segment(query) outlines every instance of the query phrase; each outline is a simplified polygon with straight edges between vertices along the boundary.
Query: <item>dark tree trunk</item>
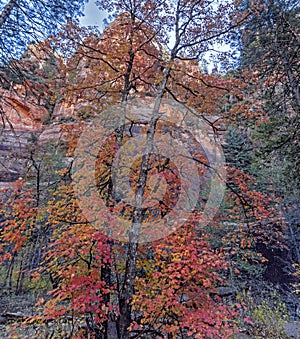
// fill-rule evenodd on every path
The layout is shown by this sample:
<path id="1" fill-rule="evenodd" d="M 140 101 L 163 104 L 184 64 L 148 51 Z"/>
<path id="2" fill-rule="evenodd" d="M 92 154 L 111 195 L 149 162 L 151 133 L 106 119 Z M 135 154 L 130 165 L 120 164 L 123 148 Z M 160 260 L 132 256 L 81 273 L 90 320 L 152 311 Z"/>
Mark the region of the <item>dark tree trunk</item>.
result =
<path id="1" fill-rule="evenodd" d="M 129 339 L 129 334 L 128 327 L 130 326 L 131 320 L 131 305 L 130 305 L 134 291 L 134 282 L 136 275 L 136 264 L 141 225 L 143 221 L 143 197 L 147 179 L 149 158 L 153 148 L 153 143 L 156 126 L 159 118 L 159 110 L 169 76 L 171 70 L 167 69 L 163 78 L 160 90 L 156 98 L 153 110 L 149 128 L 147 135 L 146 148 L 145 154 L 142 159 L 139 178 L 137 184 L 137 188 L 135 196 L 135 206 L 137 206 L 133 215 L 133 220 L 132 225 L 128 231 L 129 241 L 127 251 L 125 275 L 119 301 L 120 316 L 118 325 L 119 329 L 119 339 Z"/>

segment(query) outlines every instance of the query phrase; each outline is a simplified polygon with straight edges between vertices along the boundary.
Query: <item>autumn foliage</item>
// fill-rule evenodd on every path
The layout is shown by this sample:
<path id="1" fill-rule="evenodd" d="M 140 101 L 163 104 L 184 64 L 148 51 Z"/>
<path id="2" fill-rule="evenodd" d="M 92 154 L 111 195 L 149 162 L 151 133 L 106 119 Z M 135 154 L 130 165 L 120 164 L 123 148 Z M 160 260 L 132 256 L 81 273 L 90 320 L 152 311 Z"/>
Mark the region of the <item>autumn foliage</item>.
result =
<path id="1" fill-rule="evenodd" d="M 64 30 L 44 43 L 46 47 L 56 48 L 60 52 L 72 50 L 70 58 L 57 57 L 57 73 L 38 70 L 37 75 L 44 78 L 44 87 L 53 101 L 64 104 L 68 115 L 55 123 L 60 125 L 69 166 L 56 172 L 57 181 L 51 184 L 42 203 L 37 199 L 39 193 L 32 183 L 19 179 L 1 202 L 0 262 L 8 265 L 30 247 L 33 251 L 43 233 L 43 239 L 39 259 L 32 259 L 33 265 L 20 265 L 20 271 L 28 273 L 30 283 L 44 280 L 49 282 L 47 291 L 38 302 L 39 313 L 28 321 L 45 326 L 52 322 L 69 325 L 69 332 L 57 334 L 56 338 L 110 338 L 114 336 L 119 339 L 138 338 L 233 338 L 237 331 L 241 305 L 231 298 L 222 298 L 219 292 L 220 287 L 228 286 L 240 273 L 241 261 L 254 265 L 265 263 L 265 258 L 255 251 L 258 244 L 273 247 L 284 247 L 284 226 L 275 201 L 257 186 L 256 178 L 246 171 L 229 165 L 225 168 L 226 178 L 220 176 L 225 188 L 224 202 L 217 212 L 212 210 L 211 224 L 202 226 L 203 206 L 210 197 L 210 179 L 215 170 L 209 161 L 208 150 L 204 150 L 186 126 L 176 130 L 177 122 L 167 124 L 160 122 L 163 97 L 181 104 L 198 119 L 202 119 L 212 133 L 211 138 L 222 142 L 222 134 L 231 122 L 246 119 L 254 123 L 265 114 L 259 101 L 250 97 L 251 87 L 241 78 L 214 72 L 209 73 L 199 69 L 199 47 L 203 53 L 211 48 L 210 42 L 222 42 L 222 36 L 239 27 L 248 14 L 234 13 L 232 6 L 223 4 L 216 9 L 207 1 L 198 1 L 178 1 L 177 7 L 164 2 L 145 1 L 128 8 L 125 1 L 113 1 L 111 5 L 99 0 L 100 8 L 108 10 L 114 5 L 121 14 L 108 26 L 100 37 L 70 22 Z M 129 169 L 128 184 L 136 200 L 151 200 L 150 208 L 131 204 L 115 195 L 112 174 L 120 150 L 134 134 L 145 134 L 148 142 L 156 134 L 171 135 L 189 151 L 189 156 L 196 164 L 194 173 L 189 173 L 190 178 L 198 174 L 201 178 L 201 185 L 191 188 L 198 193 L 196 203 L 188 218 L 183 220 L 181 226 L 155 242 L 143 243 L 131 241 L 130 234 L 141 231 L 141 224 L 162 219 L 176 207 L 182 186 L 179 169 L 171 158 L 155 153 L 154 146 L 149 153 L 125 164 Z M 99 216 L 102 227 L 111 230 L 118 228 L 117 216 L 133 223 L 125 232 L 129 241 L 121 241 L 98 228 L 84 213 L 75 193 L 72 172 L 79 138 L 95 117 L 102 117 L 106 108 L 117 104 L 120 109 L 121 124 L 104 140 L 94 165 L 94 180 L 98 195 L 107 209 Z M 138 98 L 144 103 L 154 102 L 153 114 L 148 121 L 131 121 L 126 114 L 131 99 Z M 162 181 L 166 184 L 162 199 L 153 194 L 155 184 Z M 174 29 L 175 38 L 174 46 L 170 49 L 165 35 Z M 87 188 L 86 194 L 93 205 L 94 197 Z"/>

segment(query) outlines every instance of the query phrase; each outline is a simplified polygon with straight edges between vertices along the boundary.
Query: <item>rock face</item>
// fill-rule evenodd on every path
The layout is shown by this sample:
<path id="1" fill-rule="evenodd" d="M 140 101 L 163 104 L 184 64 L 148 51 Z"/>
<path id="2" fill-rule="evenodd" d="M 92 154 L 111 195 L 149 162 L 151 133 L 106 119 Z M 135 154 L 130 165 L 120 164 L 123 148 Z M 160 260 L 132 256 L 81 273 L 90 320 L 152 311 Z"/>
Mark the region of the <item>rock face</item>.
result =
<path id="1" fill-rule="evenodd" d="M 48 112 L 46 108 L 42 106 L 36 105 L 38 104 L 27 99 L 25 95 L 23 95 L 23 89 L 21 85 L 16 85 L 10 90 L 0 89 L 0 93 L 2 108 L 4 114 L 7 121 L 7 126 L 9 122 L 13 128 L 17 130 L 26 131 L 31 131 L 40 130 L 42 127 L 42 119 L 46 116 Z M 7 128 L 4 124 L 4 129 L 8 129 Z"/>
<path id="2" fill-rule="evenodd" d="M 49 71 L 49 61 L 52 55 L 44 49 L 40 48 L 40 44 L 34 45 L 31 44 L 21 58 L 20 61 L 16 61 L 11 68 L 5 69 L 1 69 L 0 78 L 1 82 L 0 95 L 0 188 L 5 188 L 10 186 L 12 182 L 25 175 L 27 170 L 27 165 L 30 160 L 41 135 L 47 130 L 52 130 L 53 126 L 47 124 L 52 107 L 49 106 L 49 92 L 44 82 L 45 76 L 44 69 L 46 65 Z M 16 75 L 15 69 L 21 69 L 24 74 L 28 74 L 25 81 L 22 75 Z"/>
<path id="3" fill-rule="evenodd" d="M 9 186 L 9 183 L 13 182 L 23 175 L 26 167 L 27 162 L 29 158 L 30 154 L 28 147 L 30 143 L 31 133 L 27 131 L 3 130 L 0 136 L 0 188 L 5 188 Z"/>
<path id="4" fill-rule="evenodd" d="M 51 141 L 60 142 L 63 138 L 62 125 L 56 122 L 48 124 L 44 124 L 49 114 L 49 110 L 44 106 L 34 102 L 35 97 L 24 98 L 22 86 L 18 85 L 10 90 L 0 89 L 0 96 L 2 125 L 0 125 L 0 188 L 5 188 L 10 186 L 12 182 L 25 175 L 27 170 L 28 163 L 31 159 L 35 149 L 41 145 Z"/>

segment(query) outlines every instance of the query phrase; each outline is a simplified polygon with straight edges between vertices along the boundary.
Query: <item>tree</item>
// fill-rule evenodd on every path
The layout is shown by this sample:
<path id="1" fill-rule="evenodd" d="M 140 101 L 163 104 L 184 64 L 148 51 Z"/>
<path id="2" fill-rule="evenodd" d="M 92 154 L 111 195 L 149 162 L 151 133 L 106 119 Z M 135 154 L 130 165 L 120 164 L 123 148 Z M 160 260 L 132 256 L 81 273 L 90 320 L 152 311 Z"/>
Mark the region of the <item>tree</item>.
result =
<path id="1" fill-rule="evenodd" d="M 230 9 L 228 5 L 221 5 L 214 9 L 210 2 L 202 1 L 197 1 L 169 3 L 164 2 L 159 5 L 155 2 L 147 1 L 139 3 L 118 1 L 109 4 L 98 1 L 100 9 L 111 10 L 113 4 L 119 10 L 125 10 L 129 12 L 132 23 L 137 19 L 150 25 L 150 19 L 157 41 L 166 42 L 162 34 L 169 31 L 174 27 L 175 41 L 169 52 L 169 56 L 164 64 L 164 70 L 160 80 L 157 84 L 157 91 L 155 94 L 155 101 L 147 135 L 146 146 L 146 152 L 142 159 L 135 197 L 136 209 L 132 219 L 132 225 L 128 231 L 129 238 L 124 281 L 120 297 L 120 337 L 125 339 L 129 337 L 128 329 L 130 325 L 130 320 L 131 308 L 130 304 L 134 291 L 134 282 L 136 275 L 136 264 L 141 225 L 144 217 L 142 205 L 148 173 L 148 166 L 150 154 L 153 152 L 153 142 L 157 124 L 160 117 L 159 110 L 164 96 L 168 88 L 168 83 L 171 77 L 172 68 L 178 59 L 187 60 L 196 60 L 200 57 L 202 53 L 208 50 L 212 43 L 222 39 L 222 36 L 239 23 L 231 20 L 228 12 Z M 131 51 L 128 56 L 134 56 Z M 130 61 L 128 66 L 131 67 Z M 152 11 L 148 11 L 151 7 Z"/>
<path id="2" fill-rule="evenodd" d="M 251 15 L 242 33 L 243 39 L 241 65 L 244 69 L 248 69 L 253 75 L 253 80 L 260 85 L 260 90 L 257 94 L 263 104 L 263 108 L 267 115 L 268 120 L 256 129 L 253 134 L 253 138 L 256 145 L 256 157 L 258 161 L 257 171 L 261 171 L 264 182 L 266 177 L 271 178 L 275 198 L 280 198 L 282 209 L 287 221 L 292 248 L 293 258 L 299 263 L 299 219 L 296 212 L 299 201 L 298 197 L 299 177 L 298 173 L 299 161 L 299 111 L 300 107 L 299 84 L 299 48 L 300 44 L 299 35 L 299 1 L 261 1 L 254 6 L 250 6 Z"/>
<path id="3" fill-rule="evenodd" d="M 243 170 L 251 173 L 251 167 L 253 159 L 253 149 L 251 143 L 245 134 L 241 132 L 234 126 L 229 126 L 226 132 L 226 143 L 224 146 L 225 155 L 228 165 L 237 169 Z"/>
<path id="4" fill-rule="evenodd" d="M 1 263 L 6 269 L 6 275 L 2 282 L 4 287 L 16 291 L 17 293 L 22 291 L 25 274 L 38 266 L 39 259 L 36 257 L 40 254 L 35 250 L 36 240 L 39 236 L 39 230 L 37 226 L 37 211 L 36 202 L 32 190 L 25 187 L 25 180 L 17 180 L 11 191 L 1 192 L 3 197 L 1 201 L 1 220 L 0 225 L 1 229 L 0 238 L 0 257 Z M 17 279 L 12 278 L 15 273 Z"/>

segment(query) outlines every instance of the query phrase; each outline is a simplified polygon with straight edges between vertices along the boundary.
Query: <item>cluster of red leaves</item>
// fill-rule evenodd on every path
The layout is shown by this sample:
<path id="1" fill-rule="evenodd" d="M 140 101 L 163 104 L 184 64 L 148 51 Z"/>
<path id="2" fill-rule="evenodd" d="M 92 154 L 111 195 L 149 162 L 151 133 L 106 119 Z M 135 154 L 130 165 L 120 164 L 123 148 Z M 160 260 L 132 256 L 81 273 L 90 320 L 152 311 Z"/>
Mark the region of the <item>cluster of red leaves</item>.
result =
<path id="1" fill-rule="evenodd" d="M 89 224 L 81 213 L 75 198 L 74 198 L 71 187 L 67 185 L 63 185 L 57 190 L 56 195 L 50 202 L 48 209 L 49 214 L 48 223 L 53 229 L 52 241 L 50 244 L 45 259 L 44 265 L 41 269 L 46 270 L 51 274 L 58 287 L 48 293 L 53 297 L 45 305 L 44 317 L 47 319 L 58 318 L 67 314 L 78 315 L 82 315 L 86 313 L 91 313 L 95 315 L 95 321 L 100 322 L 105 321 L 109 306 L 104 301 L 104 296 L 110 292 L 101 274 L 101 269 L 111 264 L 111 254 L 110 247 L 105 236 Z"/>
<path id="2" fill-rule="evenodd" d="M 224 282 L 219 273 L 229 267 L 222 252 L 212 250 L 204 235 L 199 236 L 194 225 L 188 223 L 177 232 L 153 246 L 152 260 L 140 261 L 139 266 L 145 269 L 145 276 L 136 279 L 136 292 L 132 301 L 133 308 L 140 316 L 132 325 L 132 330 L 152 330 L 166 338 L 168 334 L 175 336 L 181 333 L 185 337 L 192 336 L 198 338 L 227 338 L 235 330 L 232 320 L 236 314 L 233 309 L 225 305 L 217 298 L 212 297 L 216 287 Z"/>

